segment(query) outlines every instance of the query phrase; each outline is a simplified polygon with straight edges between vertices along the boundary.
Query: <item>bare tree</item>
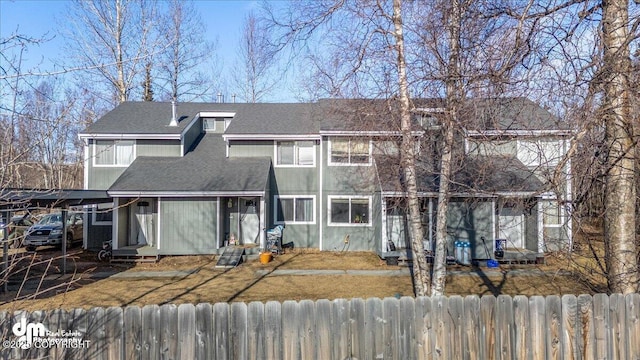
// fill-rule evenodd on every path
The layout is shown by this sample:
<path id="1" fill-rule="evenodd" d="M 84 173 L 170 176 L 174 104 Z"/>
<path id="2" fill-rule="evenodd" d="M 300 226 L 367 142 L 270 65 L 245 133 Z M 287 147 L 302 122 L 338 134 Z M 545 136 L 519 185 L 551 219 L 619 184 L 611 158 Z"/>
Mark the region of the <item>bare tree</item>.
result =
<path id="1" fill-rule="evenodd" d="M 67 27 L 63 29 L 65 37 L 68 41 L 67 45 L 70 63 L 77 68 L 81 69 L 82 79 L 91 85 L 90 91 L 97 91 L 98 84 L 105 84 L 104 100 L 111 103 L 118 103 L 130 100 L 136 84 L 140 82 L 141 65 L 149 54 L 149 48 L 153 48 L 153 44 L 149 44 L 147 40 L 152 30 L 148 21 L 141 21 L 147 13 L 141 10 L 149 6 L 153 6 L 155 2 L 120 0 L 110 1 L 92 0 L 88 1 L 80 0 L 72 3 L 66 23 Z"/>
<path id="2" fill-rule="evenodd" d="M 629 29 L 628 0 L 611 0 L 602 3 L 603 16 L 602 21 L 603 65 L 601 72 L 604 95 L 603 108 L 603 118 L 605 126 L 605 143 L 608 151 L 607 158 L 608 171 L 606 175 L 605 210 L 605 227 L 607 270 L 609 287 L 612 292 L 633 293 L 638 291 L 638 253 L 636 239 L 636 207 L 634 202 L 628 199 L 636 199 L 635 148 L 632 118 L 630 112 L 630 96 L 629 79 L 631 71 L 629 44 Z"/>
<path id="3" fill-rule="evenodd" d="M 206 25 L 196 10 L 193 1 L 172 0 L 167 3 L 168 8 L 158 26 L 158 30 L 163 36 L 162 46 L 166 47 L 156 58 L 157 75 L 163 99 L 189 101 L 202 96 L 214 86 L 213 79 L 203 71 L 204 64 L 211 63 L 210 59 L 215 59 L 215 44 L 205 38 Z"/>
<path id="4" fill-rule="evenodd" d="M 277 79 L 273 73 L 275 66 L 277 53 L 273 48 L 268 37 L 269 33 L 268 29 L 261 21 L 254 12 L 250 12 L 245 18 L 242 31 L 242 35 L 238 50 L 239 66 L 233 73 L 233 78 L 235 85 L 239 90 L 245 102 L 254 103 L 261 101 L 277 84 Z"/>

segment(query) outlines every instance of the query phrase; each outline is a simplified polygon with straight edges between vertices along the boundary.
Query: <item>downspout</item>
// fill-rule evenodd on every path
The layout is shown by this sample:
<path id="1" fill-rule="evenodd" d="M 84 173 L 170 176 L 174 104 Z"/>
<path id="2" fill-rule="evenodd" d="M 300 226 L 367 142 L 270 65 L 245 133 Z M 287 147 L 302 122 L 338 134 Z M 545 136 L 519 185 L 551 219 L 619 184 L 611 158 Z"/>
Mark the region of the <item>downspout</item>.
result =
<path id="1" fill-rule="evenodd" d="M 319 199 L 319 213 L 317 214 L 319 222 L 319 250 L 322 251 L 323 249 L 323 216 L 325 213 L 323 207 L 323 175 L 324 159 L 323 152 L 324 154 L 323 147 L 323 141 L 324 137 L 321 136 L 319 143 L 320 158 L 319 165 Z"/>

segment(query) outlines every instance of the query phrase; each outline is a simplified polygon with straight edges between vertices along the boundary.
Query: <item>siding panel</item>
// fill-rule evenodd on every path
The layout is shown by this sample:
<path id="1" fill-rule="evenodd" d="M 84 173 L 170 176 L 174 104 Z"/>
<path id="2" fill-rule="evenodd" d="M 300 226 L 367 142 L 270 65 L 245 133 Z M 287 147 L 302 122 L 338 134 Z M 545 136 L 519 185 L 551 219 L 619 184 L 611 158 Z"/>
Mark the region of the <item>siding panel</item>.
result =
<path id="1" fill-rule="evenodd" d="M 213 198 L 186 198 L 172 199 L 162 198 L 160 208 L 160 224 L 161 228 L 160 249 L 161 254 L 191 254 L 216 253 L 217 221 L 217 200 Z"/>

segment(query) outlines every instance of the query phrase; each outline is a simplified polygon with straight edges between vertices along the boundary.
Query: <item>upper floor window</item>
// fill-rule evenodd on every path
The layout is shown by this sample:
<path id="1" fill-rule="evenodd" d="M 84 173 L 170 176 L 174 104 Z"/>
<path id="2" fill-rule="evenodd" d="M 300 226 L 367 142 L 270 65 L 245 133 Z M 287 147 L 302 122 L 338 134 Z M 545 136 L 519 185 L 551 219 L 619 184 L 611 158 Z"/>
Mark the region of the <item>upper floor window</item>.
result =
<path id="1" fill-rule="evenodd" d="M 371 142 L 367 139 L 339 138 L 333 138 L 330 143 L 329 149 L 330 153 L 329 160 L 329 165 L 367 165 L 371 164 Z"/>
<path id="2" fill-rule="evenodd" d="M 276 141 L 276 166 L 304 166 L 311 167 L 315 166 L 315 147 L 313 141 Z"/>
<path id="3" fill-rule="evenodd" d="M 135 142 L 132 140 L 96 140 L 94 146 L 94 166 L 127 166 L 131 164 L 135 158 Z"/>
<path id="4" fill-rule="evenodd" d="M 563 145 L 563 140 L 518 140 L 517 158 L 524 164 L 528 166 L 554 166 L 558 165 L 564 153 Z"/>

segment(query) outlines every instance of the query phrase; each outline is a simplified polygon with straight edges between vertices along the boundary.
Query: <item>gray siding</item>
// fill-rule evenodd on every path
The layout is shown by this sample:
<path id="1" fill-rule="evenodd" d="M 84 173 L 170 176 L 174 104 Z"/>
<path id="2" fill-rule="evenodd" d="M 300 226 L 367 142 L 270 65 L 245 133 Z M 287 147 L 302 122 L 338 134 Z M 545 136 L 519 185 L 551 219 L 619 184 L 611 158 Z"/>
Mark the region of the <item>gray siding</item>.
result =
<path id="1" fill-rule="evenodd" d="M 517 140 L 473 140 L 469 139 L 468 142 L 469 149 L 468 150 L 470 154 L 475 155 L 485 155 L 490 156 L 495 155 L 516 156 L 517 152 Z"/>
<path id="2" fill-rule="evenodd" d="M 175 199 L 163 198 L 160 202 L 160 239 L 159 250 L 160 254 L 175 255 L 200 254 L 211 254 L 216 252 L 216 242 L 218 230 L 217 200 L 213 198 L 183 198 Z"/>
<path id="3" fill-rule="evenodd" d="M 229 157 L 269 157 L 273 158 L 274 150 L 274 144 L 273 140 L 261 140 L 247 141 L 244 140 L 240 141 L 234 141 L 230 142 L 229 147 Z"/>
<path id="4" fill-rule="evenodd" d="M 471 254 L 472 258 L 482 258 L 493 257 L 493 254 L 487 255 L 481 237 L 485 237 L 490 252 L 494 251 L 491 244 L 493 237 L 493 207 L 490 201 L 477 200 L 469 202 L 462 200 L 453 199 L 449 203 L 447 222 L 448 244 L 448 251 L 449 255 L 454 255 L 454 242 L 459 240 L 464 241 L 469 241 L 471 244 Z"/>
<path id="5" fill-rule="evenodd" d="M 202 120 L 199 118 L 193 121 L 195 122 L 184 135 L 183 139 L 184 147 L 184 151 L 185 153 L 190 150 L 194 143 L 202 133 Z"/>
<path id="6" fill-rule="evenodd" d="M 182 155 L 180 151 L 180 140 L 136 140 L 136 156 L 156 156 L 161 157 L 170 156 L 174 156 L 178 157 Z"/>
<path id="7" fill-rule="evenodd" d="M 101 167 L 97 168 L 90 165 L 88 173 L 88 188 L 96 190 L 107 190 L 118 178 L 126 169 L 126 167 Z"/>
<path id="8" fill-rule="evenodd" d="M 325 225 L 323 237 L 323 250 L 336 251 L 342 251 L 343 249 L 351 251 L 374 251 L 379 248 L 381 236 L 381 201 L 380 192 L 373 194 L 366 194 L 368 196 L 372 195 L 371 218 L 371 226 L 328 225 L 329 216 L 328 209 L 328 195 L 344 195 L 342 194 L 326 194 L 324 201 L 325 210 L 322 212 L 323 222 Z M 345 245 L 344 239 L 346 235 L 349 235 L 349 244 Z"/>

